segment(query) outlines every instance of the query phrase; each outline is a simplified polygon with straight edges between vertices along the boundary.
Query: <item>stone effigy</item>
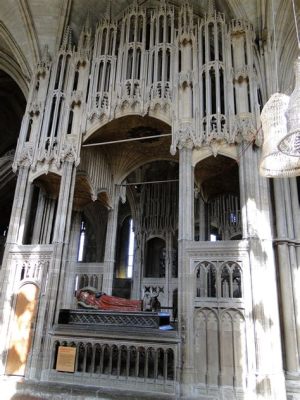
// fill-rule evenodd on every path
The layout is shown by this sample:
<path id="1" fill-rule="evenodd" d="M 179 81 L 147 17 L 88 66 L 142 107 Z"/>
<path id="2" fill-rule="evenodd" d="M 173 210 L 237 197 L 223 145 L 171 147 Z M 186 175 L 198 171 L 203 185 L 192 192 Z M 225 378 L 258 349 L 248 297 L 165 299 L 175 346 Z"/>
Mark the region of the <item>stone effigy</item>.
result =
<path id="1" fill-rule="evenodd" d="M 97 292 L 94 288 L 89 287 L 85 287 L 79 290 L 78 289 L 76 296 L 78 304 L 79 305 L 85 308 L 112 311 L 123 311 L 127 312 L 130 311 L 134 312 L 142 310 L 142 301 L 138 300 L 131 300 L 118 297 L 114 296 L 107 295 L 101 292 Z"/>

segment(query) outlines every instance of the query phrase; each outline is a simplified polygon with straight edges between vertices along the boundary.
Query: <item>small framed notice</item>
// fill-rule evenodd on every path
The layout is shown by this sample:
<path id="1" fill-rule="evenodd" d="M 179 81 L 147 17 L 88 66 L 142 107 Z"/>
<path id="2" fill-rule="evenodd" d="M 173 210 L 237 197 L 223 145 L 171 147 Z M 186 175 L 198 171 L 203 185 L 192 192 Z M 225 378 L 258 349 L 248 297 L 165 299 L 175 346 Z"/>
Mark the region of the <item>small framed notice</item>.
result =
<path id="1" fill-rule="evenodd" d="M 75 370 L 76 349 L 75 347 L 58 346 L 58 351 L 56 365 L 56 369 L 57 371 L 66 372 L 74 372 Z"/>

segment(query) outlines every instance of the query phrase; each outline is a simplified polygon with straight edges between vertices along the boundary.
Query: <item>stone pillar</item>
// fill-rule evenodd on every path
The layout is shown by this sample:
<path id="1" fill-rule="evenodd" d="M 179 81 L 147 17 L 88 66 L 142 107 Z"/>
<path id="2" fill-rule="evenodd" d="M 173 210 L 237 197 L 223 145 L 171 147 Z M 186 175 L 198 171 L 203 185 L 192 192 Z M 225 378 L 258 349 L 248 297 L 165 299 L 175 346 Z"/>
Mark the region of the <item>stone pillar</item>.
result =
<path id="1" fill-rule="evenodd" d="M 193 240 L 194 236 L 194 222 L 193 224 L 194 216 L 194 172 L 192 164 L 192 145 L 189 141 L 186 145 L 179 150 L 179 211 L 178 234 L 178 241 L 187 240 Z"/>
<path id="2" fill-rule="evenodd" d="M 29 167 L 20 167 L 18 171 L 18 176 L 13 205 L 12 208 L 12 214 L 10 219 L 10 223 L 7 238 L 6 245 L 10 244 L 17 243 L 18 239 L 21 220 L 24 207 L 24 202 L 25 196 L 28 186 L 28 179 Z"/>
<path id="3" fill-rule="evenodd" d="M 32 238 L 32 243 L 35 244 L 42 243 L 42 237 L 41 237 L 44 218 L 44 214 L 46 205 L 46 196 L 44 192 L 40 189 L 38 200 L 36 215 L 34 223 L 34 226 Z"/>
<path id="4" fill-rule="evenodd" d="M 73 162 L 65 162 L 63 168 L 63 172 L 61 180 L 60 189 L 57 208 L 54 231 L 53 239 L 53 243 L 64 243 L 68 240 L 69 236 L 69 230 L 65 228 L 67 228 L 70 223 L 73 201 L 73 197 L 75 181 L 75 177 L 76 171 L 74 167 Z"/>
<path id="5" fill-rule="evenodd" d="M 293 250 L 293 254 L 295 254 L 295 262 L 293 264 L 292 272 L 293 276 L 293 293 L 295 305 L 296 331 L 298 343 L 298 348 L 300 345 L 300 295 L 299 291 L 300 283 L 300 267 L 299 269 L 300 261 L 300 248 L 297 244 L 289 247 Z M 292 216 L 294 232 L 293 231 L 294 236 L 292 237 L 296 238 L 296 242 L 299 242 L 300 238 L 300 198 L 298 192 L 297 183 L 295 178 L 290 180 L 291 193 L 292 207 Z M 299 378 L 300 366 L 300 361 L 298 357 L 298 372 L 297 374 Z M 299 347 L 297 352 L 300 353 Z"/>
<path id="6" fill-rule="evenodd" d="M 68 255 L 66 263 L 66 270 L 65 274 L 63 295 L 62 304 L 62 308 L 76 308 L 77 305 L 75 295 L 75 283 L 76 275 L 75 266 L 77 263 L 80 238 L 80 232 L 82 217 L 81 211 L 73 211 L 70 232 L 70 242 L 68 250 Z"/>
<path id="7" fill-rule="evenodd" d="M 43 351 L 43 346 L 48 342 L 44 340 L 45 333 L 52 328 L 53 323 L 57 320 L 64 296 L 64 291 L 65 273 L 69 243 L 69 235 L 75 183 L 76 171 L 73 161 L 66 161 L 62 167 L 62 173 L 55 223 L 53 239 L 53 253 L 48 275 L 47 292 L 40 298 L 39 311 L 37 319 L 34 346 L 32 350 L 32 358 L 30 372 L 30 378 L 40 378 L 40 374 L 42 370 L 47 370 L 50 356 L 51 350 Z"/>
<path id="8" fill-rule="evenodd" d="M 50 301 L 52 306 L 55 307 L 55 314 L 53 314 L 53 321 L 57 319 L 59 310 L 62 306 L 62 300 L 64 296 L 65 269 L 67 260 L 67 256 L 69 249 L 69 243 L 71 219 L 73 203 L 73 199 L 75 183 L 76 170 L 73 162 L 66 161 L 63 166 L 63 171 L 60 186 L 57 209 L 54 228 L 53 239 L 53 245 L 54 243 L 52 269 L 49 281 L 49 291 L 51 295 Z"/>
<path id="9" fill-rule="evenodd" d="M 243 237 L 248 240 L 249 246 L 250 271 L 251 279 L 252 303 L 245 307 L 253 326 L 253 339 L 248 331 L 247 341 L 249 346 L 253 340 L 255 344 L 255 356 L 250 362 L 254 369 L 249 371 L 249 382 L 253 381 L 253 396 L 258 399 L 280 400 L 286 398 L 285 385 L 282 366 L 277 289 L 274 257 L 271 231 L 270 208 L 267 180 L 258 175 L 259 151 L 255 151 L 244 143 L 241 146 L 240 179 L 241 203 L 244 226 Z"/>
<path id="10" fill-rule="evenodd" d="M 297 209 L 294 215 L 293 205 L 298 202 L 298 198 L 297 191 L 292 190 L 294 182 L 288 179 L 274 179 L 274 185 L 277 239 L 276 242 L 278 258 L 278 267 L 281 295 L 283 332 L 285 356 L 285 365 L 287 378 L 293 379 L 297 377 L 299 380 L 299 346 L 298 348 L 300 330 L 299 321 L 299 302 L 300 298 L 298 282 L 299 282 L 298 261 L 295 244 L 292 243 L 294 239 L 299 237 L 293 228 L 300 222 L 294 220 L 299 212 L 299 205 L 295 205 Z"/>
<path id="11" fill-rule="evenodd" d="M 0 271 L 0 313 L 1 317 L 0 332 L 0 351 L 3 356 L 0 361 L 0 373 L 4 375 L 5 361 L 6 363 L 5 357 L 7 350 L 6 346 L 7 342 L 8 329 L 12 312 L 12 296 L 16 272 L 16 268 L 9 255 L 10 247 L 18 243 L 19 228 L 23 210 L 24 208 L 24 200 L 28 185 L 28 179 L 29 167 L 20 167 L 18 171 L 18 177 L 15 192 L 12 210 L 8 232 L 2 263 L 2 267 Z"/>
<path id="12" fill-rule="evenodd" d="M 144 235 L 140 231 L 140 227 L 135 227 L 135 246 L 134 250 L 133 273 L 132 292 L 131 297 L 134 299 L 140 299 L 141 295 L 142 295 L 141 290 L 141 285 L 144 271 L 143 270 L 143 257 L 145 244 Z"/>
<path id="13" fill-rule="evenodd" d="M 199 241 L 205 241 L 206 237 L 206 230 L 207 232 L 206 225 L 205 209 L 205 205 L 204 201 L 200 195 L 199 193 Z"/>
<path id="14" fill-rule="evenodd" d="M 243 77 L 238 81 L 235 82 L 236 106 L 236 110 L 237 114 L 242 114 L 249 111 L 248 96 L 248 86 L 246 78 Z M 236 35 L 232 36 L 233 57 L 234 61 L 234 67 L 236 71 L 242 71 L 245 66 L 245 39 L 244 34 L 239 34 L 241 35 Z"/>
<path id="15" fill-rule="evenodd" d="M 107 227 L 106 240 L 104 260 L 104 273 L 103 280 L 102 291 L 110 295 L 112 292 L 114 269 L 115 262 L 116 246 L 117 226 L 118 214 L 120 187 L 115 185 L 114 197 L 113 208 L 109 211 L 108 218 Z"/>
<path id="16" fill-rule="evenodd" d="M 194 239 L 194 173 L 192 165 L 192 144 L 188 141 L 185 146 L 179 150 L 179 211 L 178 234 L 178 293 L 179 329 L 182 340 L 181 364 L 182 384 L 183 395 L 189 396 L 192 384 L 194 379 L 193 374 L 194 370 L 193 347 L 193 338 L 194 334 L 193 319 L 193 300 L 194 294 L 192 290 L 194 280 L 193 276 L 190 272 L 190 265 L 189 260 L 185 255 L 186 244 Z"/>
<path id="17" fill-rule="evenodd" d="M 46 198 L 46 202 L 43 222 L 41 236 L 41 243 L 44 244 L 50 244 L 51 240 L 51 235 L 54 222 L 55 212 L 55 208 L 57 199 L 50 198 Z"/>

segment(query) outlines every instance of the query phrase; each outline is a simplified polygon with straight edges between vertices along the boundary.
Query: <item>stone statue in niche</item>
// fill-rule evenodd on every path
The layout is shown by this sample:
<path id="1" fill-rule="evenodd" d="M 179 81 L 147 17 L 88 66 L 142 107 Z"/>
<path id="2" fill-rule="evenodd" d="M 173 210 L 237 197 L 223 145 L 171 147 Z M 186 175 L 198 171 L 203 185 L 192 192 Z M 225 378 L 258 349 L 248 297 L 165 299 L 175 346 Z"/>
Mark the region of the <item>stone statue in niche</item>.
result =
<path id="1" fill-rule="evenodd" d="M 159 311 L 161 307 L 161 305 L 158 299 L 158 293 L 157 295 L 156 293 L 152 295 L 150 304 L 151 310 L 152 311 Z"/>
<path id="2" fill-rule="evenodd" d="M 150 293 L 146 292 L 143 299 L 143 311 L 151 311 L 151 299 L 152 301 Z"/>

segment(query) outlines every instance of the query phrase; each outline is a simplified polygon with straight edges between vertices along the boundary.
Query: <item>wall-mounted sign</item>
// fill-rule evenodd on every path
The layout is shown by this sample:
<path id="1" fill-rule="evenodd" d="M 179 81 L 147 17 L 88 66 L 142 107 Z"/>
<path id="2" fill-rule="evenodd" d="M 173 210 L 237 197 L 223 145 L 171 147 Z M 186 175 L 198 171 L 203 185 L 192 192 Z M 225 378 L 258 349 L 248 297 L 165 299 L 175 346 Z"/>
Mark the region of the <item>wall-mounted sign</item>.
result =
<path id="1" fill-rule="evenodd" d="M 73 347 L 59 346 L 58 351 L 57 357 L 56 368 L 57 371 L 66 372 L 74 372 L 75 370 L 76 349 L 77 348 Z"/>

